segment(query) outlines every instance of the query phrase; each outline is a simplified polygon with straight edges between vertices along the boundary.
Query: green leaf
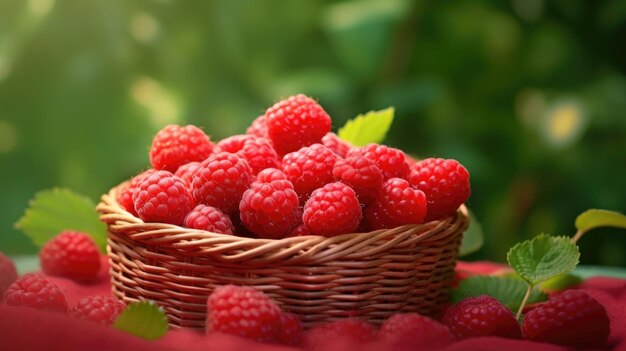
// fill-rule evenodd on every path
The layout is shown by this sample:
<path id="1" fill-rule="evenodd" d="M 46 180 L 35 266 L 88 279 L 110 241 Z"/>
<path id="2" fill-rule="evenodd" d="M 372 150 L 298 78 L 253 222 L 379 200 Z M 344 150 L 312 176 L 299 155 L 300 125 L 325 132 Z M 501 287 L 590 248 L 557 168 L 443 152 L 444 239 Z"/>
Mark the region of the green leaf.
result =
<path id="1" fill-rule="evenodd" d="M 507 259 L 509 263 L 519 276 L 527 282 L 532 285 L 536 284 L 558 275 L 566 273 L 575 268 L 579 261 L 580 253 L 577 245 L 571 242 L 570 238 L 565 236 L 556 237 L 544 234 L 540 234 L 532 240 L 528 240 L 517 244 L 508 252 Z"/>
<path id="2" fill-rule="evenodd" d="M 468 211 L 470 219 L 470 224 L 468 228 L 463 235 L 459 256 L 464 256 L 473 253 L 477 251 L 483 246 L 484 242 L 484 236 L 482 226 L 475 217 L 471 211 Z"/>
<path id="3" fill-rule="evenodd" d="M 134 302 L 128 305 L 115 321 L 114 327 L 118 329 L 148 340 L 154 340 L 166 334 L 168 330 L 168 325 L 166 316 L 163 310 L 152 301 L 143 301 L 139 302 Z"/>
<path id="4" fill-rule="evenodd" d="M 461 282 L 457 288 L 452 291 L 452 299 L 455 303 L 467 297 L 483 295 L 488 295 L 497 299 L 513 311 L 517 311 L 528 287 L 526 283 L 518 277 L 506 276 L 484 276 L 480 275 L 467 278 Z M 535 288 L 531 293 L 528 303 L 532 303 L 546 301 L 549 296 Z"/>
<path id="5" fill-rule="evenodd" d="M 539 288 L 543 291 L 546 292 L 561 291 L 577 285 L 583 281 L 581 277 L 570 273 L 565 273 L 567 274 L 562 274 L 549 279 L 539 284 Z"/>
<path id="6" fill-rule="evenodd" d="M 102 250 L 102 253 L 106 251 L 107 230 L 105 225 L 100 221 L 93 202 L 88 198 L 66 189 L 56 189 L 42 191 L 37 193 L 22 217 L 15 225 L 17 229 L 22 230 L 34 243 L 40 247 L 59 233 L 65 230 L 74 230 L 84 232 L 90 235 Z"/>
<path id="7" fill-rule="evenodd" d="M 370 111 L 364 115 L 362 114 L 353 119 L 348 121 L 343 127 L 338 130 L 338 137 L 356 146 L 364 146 L 370 143 L 380 143 L 384 140 L 389 129 L 393 121 L 395 109 L 392 106 L 386 109 L 378 111 Z"/>
<path id="8" fill-rule="evenodd" d="M 576 227 L 579 231 L 583 231 L 585 232 L 600 227 L 613 227 L 626 229 L 626 215 L 617 212 L 600 209 L 590 209 L 578 216 L 575 222 Z"/>

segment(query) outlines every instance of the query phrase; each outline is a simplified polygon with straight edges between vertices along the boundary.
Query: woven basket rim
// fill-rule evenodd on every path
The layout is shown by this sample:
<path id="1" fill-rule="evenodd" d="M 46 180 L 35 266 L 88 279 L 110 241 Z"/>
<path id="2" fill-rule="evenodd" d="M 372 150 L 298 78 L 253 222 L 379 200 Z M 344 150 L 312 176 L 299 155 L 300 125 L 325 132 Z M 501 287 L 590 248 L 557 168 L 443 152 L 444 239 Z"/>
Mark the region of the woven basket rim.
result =
<path id="1" fill-rule="evenodd" d="M 96 207 L 102 221 L 108 224 L 109 231 L 122 232 L 130 239 L 146 245 L 157 245 L 183 251 L 187 251 L 194 256 L 210 254 L 222 255 L 229 251 L 227 260 L 231 262 L 248 259 L 253 255 L 262 256 L 269 253 L 275 256 L 290 256 L 305 249 L 311 255 L 319 257 L 322 251 L 341 251 L 364 252 L 358 248 L 363 248 L 387 238 L 388 243 L 380 244 L 380 250 L 384 250 L 386 246 L 391 246 L 396 241 L 404 241 L 411 235 L 415 241 L 428 241 L 429 234 L 440 232 L 435 229 L 453 226 L 465 227 L 469 220 L 468 211 L 465 205 L 461 205 L 455 214 L 443 219 L 420 224 L 403 225 L 395 228 L 383 229 L 361 233 L 350 233 L 329 237 L 311 235 L 274 239 L 252 238 L 211 232 L 202 230 L 192 229 L 170 224 L 144 222 L 121 207 L 117 200 L 117 194 L 129 181 L 114 187 L 107 193 L 102 195 L 101 201 Z M 329 256 L 333 257 L 333 252 L 329 252 Z M 241 254 L 232 254 L 237 251 Z"/>

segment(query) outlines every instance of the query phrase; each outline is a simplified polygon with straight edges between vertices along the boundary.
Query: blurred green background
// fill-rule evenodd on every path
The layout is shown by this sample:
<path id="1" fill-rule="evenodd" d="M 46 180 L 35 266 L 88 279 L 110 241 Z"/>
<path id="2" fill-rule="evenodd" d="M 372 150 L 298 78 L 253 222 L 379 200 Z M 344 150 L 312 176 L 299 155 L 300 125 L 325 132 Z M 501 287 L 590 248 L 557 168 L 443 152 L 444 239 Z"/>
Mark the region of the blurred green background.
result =
<path id="1" fill-rule="evenodd" d="M 507 249 L 515 242 L 542 232 L 572 235 L 574 218 L 588 207 L 626 211 L 626 1 L 595 0 L 419 1 L 400 0 L 330 1 L 258 1 L 0 0 L 0 250 L 15 255 L 35 252 L 35 247 L 12 226 L 36 191 L 56 186 L 69 187 L 96 200 L 111 187 L 147 167 L 152 134 L 168 123 L 192 123 L 200 125 L 216 140 L 245 131 L 247 125 L 277 99 L 301 92 L 316 97 L 333 118 L 335 129 L 360 112 L 396 106 L 396 119 L 386 143 L 421 157 L 434 156 L 459 159 L 471 171 L 473 191 L 469 204 L 484 227 L 487 244 L 469 259 L 504 260 Z M 589 264 L 626 265 L 626 235 L 609 229 L 596 231 L 582 240 L 582 262 Z"/>

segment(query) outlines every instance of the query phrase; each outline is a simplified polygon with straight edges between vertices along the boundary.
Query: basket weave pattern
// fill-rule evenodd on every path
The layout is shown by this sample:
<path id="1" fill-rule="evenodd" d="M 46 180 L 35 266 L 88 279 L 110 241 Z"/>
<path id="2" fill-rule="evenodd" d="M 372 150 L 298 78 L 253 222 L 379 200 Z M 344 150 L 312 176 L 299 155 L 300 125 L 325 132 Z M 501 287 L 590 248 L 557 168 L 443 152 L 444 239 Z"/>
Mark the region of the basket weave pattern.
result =
<path id="1" fill-rule="evenodd" d="M 127 302 L 149 299 L 164 307 L 171 327 L 204 328 L 207 297 L 216 286 L 231 284 L 252 286 L 266 293 L 280 304 L 283 309 L 299 315 L 305 327 L 350 316 L 362 318 L 378 324 L 395 312 L 417 312 L 427 315 L 436 315 L 446 301 L 463 232 L 468 226 L 467 209 L 463 206 L 455 215 L 443 220 L 364 233 L 347 234 L 329 238 L 314 236 L 293 237 L 280 240 L 254 239 L 213 233 L 160 223 L 146 223 L 125 211 L 116 201 L 117 187 L 103 196 L 97 208 L 109 230 L 108 247 L 113 295 Z"/>

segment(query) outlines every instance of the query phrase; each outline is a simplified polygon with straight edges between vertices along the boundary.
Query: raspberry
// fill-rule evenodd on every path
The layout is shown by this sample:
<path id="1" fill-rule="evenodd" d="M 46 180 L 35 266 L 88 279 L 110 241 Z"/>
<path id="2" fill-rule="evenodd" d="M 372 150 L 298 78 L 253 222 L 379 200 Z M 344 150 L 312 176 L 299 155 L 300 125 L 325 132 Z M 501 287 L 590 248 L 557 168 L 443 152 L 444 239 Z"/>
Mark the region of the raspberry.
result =
<path id="1" fill-rule="evenodd" d="M 470 196 L 471 191 L 468 171 L 460 164 L 455 160 L 448 160 L 437 158 L 428 158 L 417 163 L 410 174 L 409 181 L 413 187 L 424 192 L 428 201 L 427 221 L 443 218 L 454 213 Z"/>
<path id="2" fill-rule="evenodd" d="M 236 212 L 243 193 L 249 188 L 253 179 L 252 172 L 247 161 L 238 155 L 226 152 L 221 152 L 211 156 L 205 160 L 195 174 L 191 189 L 196 202 L 215 207 L 229 214 Z"/>
<path id="3" fill-rule="evenodd" d="M 427 208 L 425 195 L 422 191 L 413 189 L 406 180 L 398 178 L 391 178 L 383 183 L 377 199 L 365 210 L 365 219 L 370 228 L 374 229 L 391 228 L 407 224 L 419 224 L 423 223 Z"/>
<path id="4" fill-rule="evenodd" d="M 117 199 L 119 204 L 127 211 L 133 215 L 137 217 L 137 213 L 134 207 L 133 197 L 133 193 L 140 183 L 145 177 L 151 175 L 157 171 L 154 169 L 150 169 L 136 176 L 131 179 L 129 184 L 119 193 Z"/>
<path id="5" fill-rule="evenodd" d="M 268 137 L 267 125 L 266 122 L 265 115 L 261 115 L 257 117 L 247 129 L 246 134 L 255 136 L 260 137 Z"/>
<path id="6" fill-rule="evenodd" d="M 68 306 L 65 296 L 58 286 L 44 278 L 41 274 L 29 273 L 23 276 L 16 281 L 5 291 L 3 299 L 5 304 L 11 306 L 25 306 L 37 309 L 53 311 L 67 313 Z"/>
<path id="7" fill-rule="evenodd" d="M 184 221 L 184 226 L 187 228 L 198 229 L 216 233 L 233 235 L 233 225 L 229 216 L 218 209 L 213 207 L 200 204 L 195 207 L 192 211 L 187 214 Z"/>
<path id="8" fill-rule="evenodd" d="M 158 171 L 144 178 L 134 193 L 133 198 L 139 218 L 146 222 L 158 222 L 178 225 L 182 224 L 185 217 L 195 204 L 190 192 L 182 179 L 166 171 Z"/>
<path id="9" fill-rule="evenodd" d="M 254 137 L 250 135 L 234 135 L 223 139 L 217 143 L 217 147 L 219 148 L 220 152 L 225 152 L 236 153 L 243 148 L 244 144 L 247 140 L 254 139 Z"/>
<path id="10" fill-rule="evenodd" d="M 529 340 L 553 343 L 579 349 L 599 349 L 605 347 L 610 333 L 610 323 L 605 309 L 600 303 L 583 291 L 579 290 L 569 290 L 558 295 L 539 307 L 527 313 L 524 318 L 522 327 L 524 338 Z"/>
<path id="11" fill-rule="evenodd" d="M 339 138 L 335 133 L 329 132 L 322 138 L 321 143 L 322 144 L 330 149 L 334 152 L 341 157 L 346 157 L 348 152 L 353 147 L 349 143 Z"/>
<path id="12" fill-rule="evenodd" d="M 200 129 L 192 125 L 183 126 L 173 125 L 168 125 L 161 130 L 155 135 L 150 152 L 150 158 L 152 166 L 156 169 L 169 171 L 173 173 L 181 166 L 187 163 L 197 161 L 199 162 L 205 159 L 212 153 L 214 145 L 206 134 Z"/>
<path id="13" fill-rule="evenodd" d="M 481 336 L 496 336 L 517 339 L 521 337 L 521 333 L 519 324 L 512 312 L 495 298 L 485 295 L 467 298 L 461 301 L 447 310 L 442 318 L 442 322 L 448 326 L 457 339 L 463 339 Z"/>
<path id="14" fill-rule="evenodd" d="M 355 191 L 360 202 L 364 204 L 368 204 L 376 198 L 379 192 L 383 182 L 383 177 L 382 173 L 376 164 L 372 161 L 364 157 L 358 156 L 354 156 L 345 159 L 341 159 L 336 162 L 333 169 L 333 174 L 336 179 L 350 186 Z"/>
<path id="15" fill-rule="evenodd" d="M 301 340 L 303 332 L 302 324 L 299 318 L 295 314 L 283 312 L 281 316 L 281 328 L 279 334 L 278 339 L 282 344 L 291 345 L 298 345 Z"/>
<path id="16" fill-rule="evenodd" d="M 319 189 L 315 190 L 304 206 L 303 220 L 308 229 L 315 235 L 320 235 L 329 237 L 346 233 L 350 233 L 356 230 L 360 222 L 362 215 L 362 211 L 354 190 L 348 186 L 342 183 L 337 182 L 328 184 Z"/>
<path id="17" fill-rule="evenodd" d="M 265 114 L 268 134 L 276 150 L 280 155 L 284 155 L 315 143 L 320 143 L 322 138 L 330 131 L 331 125 L 331 120 L 329 116 L 319 104 L 314 100 L 302 94 L 298 94 L 278 102 L 268 109 Z"/>
<path id="18" fill-rule="evenodd" d="M 370 323 L 354 318 L 347 318 L 318 326 L 310 330 L 305 334 L 304 341 L 307 350 L 327 350 L 330 342 L 337 343 L 341 341 L 347 342 L 354 347 L 354 344 L 365 344 L 374 341 L 376 337 L 376 328 Z"/>
<path id="19" fill-rule="evenodd" d="M 69 231 L 64 231 L 46 243 L 39 253 L 41 267 L 46 274 L 54 276 L 60 276 L 80 281 L 91 281 L 97 278 L 101 266 L 99 249 L 91 237 L 81 232 Z"/>
<path id="20" fill-rule="evenodd" d="M 281 333 L 281 309 L 267 295 L 250 287 L 227 285 L 215 289 L 208 299 L 206 327 L 207 332 L 220 332 L 235 335 L 262 342 L 275 342 Z"/>
<path id="21" fill-rule="evenodd" d="M 393 349 L 402 349 L 404 346 L 407 350 L 412 349 L 409 345 L 420 345 L 421 348 L 442 348 L 452 343 L 456 340 L 448 327 L 434 320 L 415 313 L 408 313 L 406 314 L 396 313 L 384 322 L 381 327 L 378 334 L 379 339 L 389 345 Z"/>
<path id="22" fill-rule="evenodd" d="M 11 259 L 1 252 L 0 253 L 0 298 L 4 292 L 10 285 L 16 281 L 18 277 L 16 268 L 14 264 Z"/>
<path id="23" fill-rule="evenodd" d="M 395 177 L 406 179 L 408 178 L 410 171 L 408 164 L 406 162 L 406 157 L 403 151 L 383 145 L 375 144 L 369 144 L 361 148 L 353 148 L 348 152 L 347 157 L 356 156 L 362 156 L 371 160 L 379 167 L 383 174 L 385 180 Z"/>
<path id="24" fill-rule="evenodd" d="M 308 147 L 304 147 L 296 152 L 289 153 L 283 157 L 283 170 L 288 180 L 292 182 L 296 191 L 301 198 L 302 203 L 306 200 L 313 190 L 320 188 L 326 184 L 335 181 L 332 173 L 335 162 L 341 158 L 324 146 L 320 144 L 314 144 Z"/>
<path id="25" fill-rule="evenodd" d="M 200 167 L 201 163 L 199 162 L 191 162 L 184 165 L 180 166 L 176 172 L 175 171 L 175 175 L 183 180 L 186 186 L 190 189 L 193 178 L 196 170 Z"/>
<path id="26" fill-rule="evenodd" d="M 298 196 L 294 190 L 292 184 L 286 180 L 277 180 L 267 183 L 253 183 L 251 188 L 244 193 L 239 207 L 241 220 L 248 229 L 260 237 L 274 239 L 280 239 L 290 232 L 297 224 L 297 212 L 299 204 Z"/>
<path id="27" fill-rule="evenodd" d="M 242 149 L 237 153 L 247 160 L 251 168 L 254 175 L 267 168 L 276 167 L 280 167 L 281 163 L 278 156 L 267 138 L 250 138 L 244 142 Z"/>
<path id="28" fill-rule="evenodd" d="M 286 176 L 281 170 L 274 168 L 267 168 L 258 173 L 257 176 L 256 180 L 257 182 L 266 183 L 276 180 L 287 180 Z"/>
<path id="29" fill-rule="evenodd" d="M 109 325 L 113 324 L 117 318 L 125 308 L 125 304 L 116 298 L 108 296 L 95 295 L 91 296 L 82 297 L 77 304 L 71 311 L 71 315 L 78 318 L 91 321 L 102 324 Z"/>
<path id="30" fill-rule="evenodd" d="M 287 236 L 287 237 L 304 236 L 311 235 L 311 232 L 307 226 L 303 224 L 301 224 L 294 228 Z"/>

